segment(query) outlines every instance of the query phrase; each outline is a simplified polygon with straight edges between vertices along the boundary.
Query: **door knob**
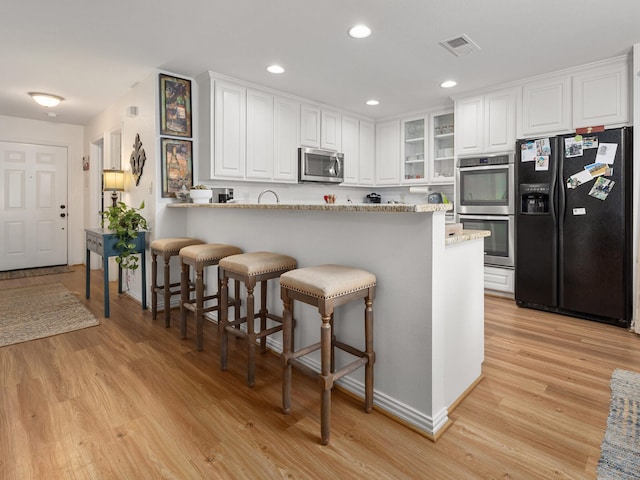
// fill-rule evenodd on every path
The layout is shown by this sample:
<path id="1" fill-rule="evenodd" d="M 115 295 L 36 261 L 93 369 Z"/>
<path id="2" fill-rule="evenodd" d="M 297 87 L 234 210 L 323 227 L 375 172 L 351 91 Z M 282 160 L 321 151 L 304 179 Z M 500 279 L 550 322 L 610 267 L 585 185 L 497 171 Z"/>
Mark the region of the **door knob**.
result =
<path id="1" fill-rule="evenodd" d="M 66 208 L 66 205 L 60 205 L 61 210 L 62 209 Z"/>

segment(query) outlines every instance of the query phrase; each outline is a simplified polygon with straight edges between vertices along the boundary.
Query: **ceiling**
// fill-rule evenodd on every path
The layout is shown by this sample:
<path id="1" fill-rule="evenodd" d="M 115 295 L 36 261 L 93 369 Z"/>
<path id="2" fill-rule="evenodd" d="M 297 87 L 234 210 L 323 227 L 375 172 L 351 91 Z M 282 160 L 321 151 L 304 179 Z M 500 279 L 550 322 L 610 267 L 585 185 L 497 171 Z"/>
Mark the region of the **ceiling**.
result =
<path id="1" fill-rule="evenodd" d="M 157 68 L 193 78 L 208 69 L 377 119 L 450 103 L 450 96 L 485 87 L 629 53 L 633 44 L 640 43 L 640 2 L 636 0 L 538 0 L 527 2 L 512 0 L 181 0 L 111 0 L 102 2 L 87 0 L 6 0 L 0 18 L 0 115 L 83 125 Z M 438 43 L 464 33 L 480 46 L 480 51 L 456 58 Z M 48 118 L 46 109 L 35 104 L 26 93 L 30 91 L 42 91 L 62 96 L 66 100 L 53 110 L 58 117 Z M 348 28 L 360 22 L 369 26 L 373 33 L 368 39 L 354 40 L 346 35 Z M 267 64 L 280 63 L 287 71 L 277 77 L 265 71 Z M 446 79 L 456 79 L 458 86 L 448 90 L 438 87 Z M 364 103 L 371 98 L 379 99 L 380 105 L 371 108 Z"/>

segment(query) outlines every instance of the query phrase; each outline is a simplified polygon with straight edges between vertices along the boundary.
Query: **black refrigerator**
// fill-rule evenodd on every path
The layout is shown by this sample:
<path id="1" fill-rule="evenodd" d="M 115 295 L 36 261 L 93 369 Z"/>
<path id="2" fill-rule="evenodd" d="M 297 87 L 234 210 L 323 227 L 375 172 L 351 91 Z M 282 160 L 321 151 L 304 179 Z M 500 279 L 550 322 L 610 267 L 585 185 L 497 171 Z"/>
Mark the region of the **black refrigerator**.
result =
<path id="1" fill-rule="evenodd" d="M 630 325 L 632 310 L 632 128 L 627 127 L 593 133 L 521 140 L 516 143 L 515 298 L 518 305 L 555 312 L 626 327 Z"/>

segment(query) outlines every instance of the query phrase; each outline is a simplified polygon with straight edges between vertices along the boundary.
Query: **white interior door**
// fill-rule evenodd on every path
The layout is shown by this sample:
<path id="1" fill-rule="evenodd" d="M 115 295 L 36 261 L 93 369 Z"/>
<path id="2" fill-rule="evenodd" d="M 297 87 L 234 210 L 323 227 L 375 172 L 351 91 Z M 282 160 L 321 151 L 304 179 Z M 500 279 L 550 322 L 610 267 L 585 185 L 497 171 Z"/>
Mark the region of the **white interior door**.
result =
<path id="1" fill-rule="evenodd" d="M 0 271 L 67 264 L 67 148 L 63 147 L 7 142 L 0 142 L 0 181 L 2 181 L 2 191 L 0 195 Z"/>

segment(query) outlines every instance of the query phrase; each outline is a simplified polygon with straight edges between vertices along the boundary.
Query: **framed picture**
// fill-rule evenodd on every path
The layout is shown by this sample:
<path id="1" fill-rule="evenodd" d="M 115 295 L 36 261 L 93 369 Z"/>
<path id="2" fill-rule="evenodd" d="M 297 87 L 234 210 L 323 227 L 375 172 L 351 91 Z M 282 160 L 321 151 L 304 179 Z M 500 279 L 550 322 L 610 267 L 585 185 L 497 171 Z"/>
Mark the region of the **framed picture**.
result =
<path id="1" fill-rule="evenodd" d="M 184 137 L 192 137 L 191 81 L 175 77 L 164 74 L 160 74 L 160 125 L 161 135 L 166 135 Z"/>
<path id="2" fill-rule="evenodd" d="M 188 140 L 163 138 L 161 140 L 162 164 L 162 197 L 175 197 L 177 191 L 181 190 L 184 185 L 187 190 L 193 185 L 192 141 Z"/>

